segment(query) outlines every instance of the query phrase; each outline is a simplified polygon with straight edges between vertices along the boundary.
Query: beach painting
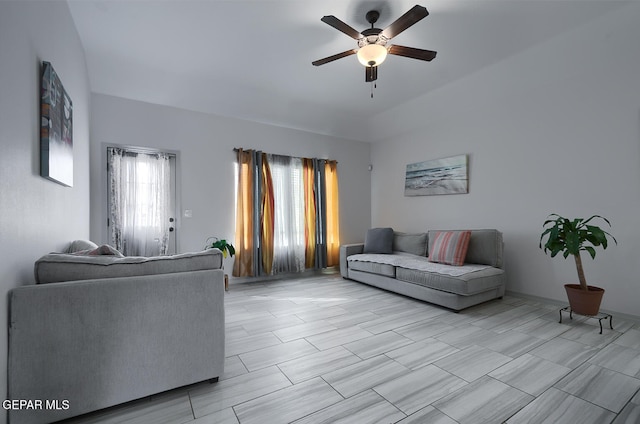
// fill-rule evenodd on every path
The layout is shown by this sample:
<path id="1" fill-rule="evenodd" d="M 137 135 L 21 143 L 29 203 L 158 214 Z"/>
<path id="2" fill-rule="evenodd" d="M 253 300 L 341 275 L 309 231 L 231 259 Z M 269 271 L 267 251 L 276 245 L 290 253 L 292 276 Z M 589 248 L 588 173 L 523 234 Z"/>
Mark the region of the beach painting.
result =
<path id="1" fill-rule="evenodd" d="M 448 194 L 457 194 L 468 193 L 467 155 L 456 156 L 410 164 L 406 165 L 405 196 L 443 195 Z"/>

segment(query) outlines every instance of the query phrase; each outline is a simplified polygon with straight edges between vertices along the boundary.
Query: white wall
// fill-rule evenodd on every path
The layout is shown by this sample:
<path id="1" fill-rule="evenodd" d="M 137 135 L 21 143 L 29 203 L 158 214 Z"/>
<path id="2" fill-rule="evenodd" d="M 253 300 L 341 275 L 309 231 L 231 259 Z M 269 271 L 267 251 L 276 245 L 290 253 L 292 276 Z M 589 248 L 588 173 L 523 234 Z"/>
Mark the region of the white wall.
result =
<path id="1" fill-rule="evenodd" d="M 210 235 L 233 240 L 235 232 L 234 164 L 235 158 L 234 147 L 259 149 L 266 152 L 296 156 L 338 159 L 341 220 L 341 242 L 360 242 L 370 224 L 370 144 L 341 139 L 284 128 L 145 103 L 95 93 L 92 97 L 91 160 L 92 209 L 91 220 L 91 236 L 98 242 L 108 242 L 105 226 L 106 220 L 106 159 L 104 151 L 107 144 L 131 145 L 178 151 L 180 173 L 178 190 L 183 210 L 193 210 L 193 218 L 178 217 L 178 252 L 201 250 Z"/>
<path id="2" fill-rule="evenodd" d="M 0 302 L 0 381 L 6 381 L 7 293 L 11 288 L 33 282 L 33 264 L 41 255 L 64 248 L 71 239 L 89 237 L 89 109 L 90 95 L 84 54 L 66 3 L 57 1 L 0 1 L 0 158 L 0 276 L 0 292 L 5 301 Z M 65 187 L 40 177 L 39 146 L 39 126 L 40 66 L 42 60 L 52 63 L 73 102 L 74 188 Z M 0 400 L 6 399 L 6 384 L 0 384 Z M 0 414 L 0 423 L 6 418 L 4 414 Z"/>
<path id="3" fill-rule="evenodd" d="M 640 248 L 640 71 L 640 25 L 640 5 L 632 4 L 468 77 L 375 118 L 386 125 L 373 129 L 384 134 L 384 139 L 372 147 L 372 221 L 374 226 L 388 225 L 400 230 L 411 231 L 440 228 L 496 228 L 504 231 L 509 291 L 559 300 L 566 299 L 561 283 L 578 281 L 574 261 L 545 256 L 538 246 L 543 220 L 552 212 L 571 217 L 600 214 L 610 219 L 619 245 L 599 252 L 595 261 L 584 257 L 587 282 L 607 289 L 602 308 L 640 317 L 640 289 L 638 259 Z M 403 197 L 405 164 L 466 153 L 470 159 L 470 193 L 463 195 L 414 197 Z M 409 128 L 400 134 L 399 128 Z"/>

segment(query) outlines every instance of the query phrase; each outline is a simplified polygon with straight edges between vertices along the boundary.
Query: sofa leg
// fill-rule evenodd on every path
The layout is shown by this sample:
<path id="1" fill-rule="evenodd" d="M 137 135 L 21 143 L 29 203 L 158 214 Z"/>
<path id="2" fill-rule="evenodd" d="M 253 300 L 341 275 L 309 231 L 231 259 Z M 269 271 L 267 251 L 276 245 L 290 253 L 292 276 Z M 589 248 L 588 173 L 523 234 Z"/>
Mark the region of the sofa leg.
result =
<path id="1" fill-rule="evenodd" d="M 219 377 L 217 377 L 209 379 L 209 383 L 211 384 L 216 383 L 219 381 Z"/>

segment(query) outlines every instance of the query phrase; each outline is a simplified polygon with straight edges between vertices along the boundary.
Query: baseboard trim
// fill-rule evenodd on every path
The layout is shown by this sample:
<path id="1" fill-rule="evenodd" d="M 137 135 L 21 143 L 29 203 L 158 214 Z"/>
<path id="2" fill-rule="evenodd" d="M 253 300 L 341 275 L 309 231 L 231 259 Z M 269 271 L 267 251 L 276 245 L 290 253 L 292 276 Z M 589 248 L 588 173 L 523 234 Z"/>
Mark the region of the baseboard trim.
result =
<path id="1" fill-rule="evenodd" d="M 507 290 L 505 295 L 510 296 L 518 297 L 530 300 L 556 305 L 560 308 L 564 307 L 568 305 L 568 301 L 559 301 L 555 299 L 546 298 Z M 616 311 L 606 309 L 602 309 L 602 313 L 603 312 L 613 315 L 615 319 L 620 319 L 626 321 L 634 322 L 640 325 L 640 316 L 630 315 L 632 314 L 627 314 Z"/>
<path id="2" fill-rule="evenodd" d="M 309 269 L 302 272 L 260 276 L 254 277 L 237 277 L 229 276 L 229 280 L 230 284 L 239 284 L 274 281 L 279 280 L 286 280 L 328 275 L 339 274 L 339 270 L 338 267 L 329 267 L 322 269 Z"/>

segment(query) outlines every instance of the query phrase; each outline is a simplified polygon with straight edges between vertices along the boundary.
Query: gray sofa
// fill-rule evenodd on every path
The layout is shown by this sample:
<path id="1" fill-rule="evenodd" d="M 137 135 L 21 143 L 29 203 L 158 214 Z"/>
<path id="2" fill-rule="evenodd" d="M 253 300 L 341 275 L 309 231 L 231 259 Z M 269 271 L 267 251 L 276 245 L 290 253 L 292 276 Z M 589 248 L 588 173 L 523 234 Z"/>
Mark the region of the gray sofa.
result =
<path id="1" fill-rule="evenodd" d="M 456 266 L 431 263 L 428 257 L 435 231 L 417 234 L 393 232 L 393 246 L 388 254 L 364 254 L 365 243 L 343 245 L 340 249 L 340 270 L 343 277 L 445 307 L 456 311 L 503 296 L 505 292 L 506 278 L 503 266 L 503 246 L 502 233 L 494 229 L 471 230 L 464 266 Z"/>
<path id="2" fill-rule="evenodd" d="M 196 253 L 154 258 L 60 254 L 46 255 L 35 263 L 36 284 L 14 288 L 9 295 L 9 312 L 8 399 L 41 400 L 40 408 L 9 411 L 10 424 L 47 423 L 86 413 L 201 381 L 215 379 L 222 375 L 224 363 L 224 289 L 221 251 L 214 249 Z"/>

